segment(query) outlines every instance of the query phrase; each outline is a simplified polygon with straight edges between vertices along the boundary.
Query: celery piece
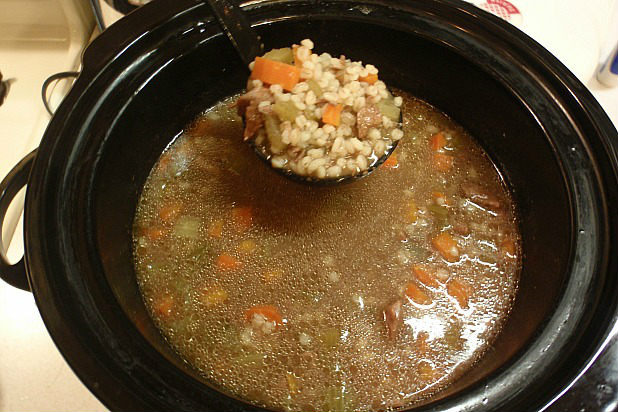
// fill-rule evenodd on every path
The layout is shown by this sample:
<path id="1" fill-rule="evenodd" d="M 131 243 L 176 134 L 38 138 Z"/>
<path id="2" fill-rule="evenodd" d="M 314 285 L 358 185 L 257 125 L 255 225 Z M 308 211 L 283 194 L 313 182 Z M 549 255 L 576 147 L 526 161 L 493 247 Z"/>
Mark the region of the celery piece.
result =
<path id="1" fill-rule="evenodd" d="M 326 348 L 331 349 L 335 348 L 339 345 L 340 341 L 340 330 L 336 328 L 328 328 L 323 331 L 320 335 L 320 339 Z"/>
<path id="2" fill-rule="evenodd" d="M 451 350 L 458 351 L 463 348 L 462 326 L 459 320 L 454 319 L 450 319 L 446 328 L 444 336 L 446 343 Z"/>
<path id="3" fill-rule="evenodd" d="M 328 387 L 325 394 L 324 400 L 324 411 L 331 412 L 343 412 L 354 409 L 352 395 L 347 389 L 345 384 L 339 384 L 337 385 Z"/>
<path id="4" fill-rule="evenodd" d="M 281 153 L 284 149 L 285 145 L 282 141 L 281 133 L 279 127 L 279 122 L 275 116 L 271 115 L 264 115 L 264 121 L 265 125 L 266 133 L 271 145 L 270 149 L 272 153 L 277 154 Z"/>
<path id="5" fill-rule="evenodd" d="M 264 355 L 260 353 L 255 352 L 251 352 L 247 353 L 241 352 L 240 356 L 235 357 L 234 359 L 237 364 L 245 366 L 262 367 L 264 363 Z"/>
<path id="6" fill-rule="evenodd" d="M 310 79 L 306 80 L 307 85 L 308 83 L 309 88 L 316 96 L 318 98 L 322 97 L 323 93 L 322 89 L 317 82 L 313 79 Z"/>
<path id="7" fill-rule="evenodd" d="M 308 110 L 304 110 L 303 113 L 307 119 L 308 120 L 316 121 L 320 121 L 320 120 L 316 115 L 314 110 L 306 109 Z"/>
<path id="8" fill-rule="evenodd" d="M 263 55 L 263 58 L 288 64 L 293 64 L 294 58 L 292 49 L 288 47 L 285 48 L 275 49 L 270 50 L 270 51 Z"/>
<path id="9" fill-rule="evenodd" d="M 199 235 L 199 228 L 201 223 L 200 219 L 195 217 L 189 216 L 183 216 L 178 219 L 176 224 L 173 230 L 175 235 L 181 237 L 193 239 L 197 239 Z"/>
<path id="10" fill-rule="evenodd" d="M 273 104 L 273 110 L 282 121 L 287 121 L 294 122 L 300 111 L 299 110 L 292 101 L 282 101 L 280 100 Z"/>
<path id="11" fill-rule="evenodd" d="M 395 122 L 400 122 L 400 108 L 395 105 L 393 99 L 382 99 L 376 104 L 382 115 L 387 117 L 391 120 Z"/>
<path id="12" fill-rule="evenodd" d="M 445 217 L 448 216 L 448 210 L 446 207 L 432 204 L 427 206 L 427 209 L 435 216 Z"/>

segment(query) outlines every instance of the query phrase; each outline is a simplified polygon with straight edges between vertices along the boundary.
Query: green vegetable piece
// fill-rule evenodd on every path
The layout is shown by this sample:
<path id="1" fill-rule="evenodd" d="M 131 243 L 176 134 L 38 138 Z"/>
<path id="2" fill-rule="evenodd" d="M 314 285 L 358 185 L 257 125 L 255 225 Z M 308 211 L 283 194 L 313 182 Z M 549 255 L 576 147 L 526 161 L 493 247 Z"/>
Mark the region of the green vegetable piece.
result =
<path id="1" fill-rule="evenodd" d="M 449 140 L 448 138 L 447 144 L 445 147 L 446 150 L 451 151 L 455 151 L 460 148 L 463 144 L 460 137 L 456 134 L 451 134 Z"/>
<path id="2" fill-rule="evenodd" d="M 431 253 L 431 252 L 424 248 L 418 245 L 417 242 L 410 242 L 406 243 L 405 248 L 409 251 L 410 257 L 411 259 L 416 260 L 423 260 L 427 258 Z"/>
<path id="3" fill-rule="evenodd" d="M 256 352 L 252 352 L 248 353 L 242 353 L 235 358 L 236 363 L 247 366 L 261 367 L 264 362 L 264 355 L 260 353 Z"/>
<path id="4" fill-rule="evenodd" d="M 340 341 L 340 330 L 336 328 L 328 328 L 321 333 L 320 338 L 325 347 L 331 349 L 335 348 L 339 345 Z"/>
<path id="5" fill-rule="evenodd" d="M 287 47 L 286 48 L 274 49 L 270 51 L 263 55 L 263 57 L 268 59 L 288 64 L 293 64 L 294 60 L 293 52 L 291 48 Z"/>
<path id="6" fill-rule="evenodd" d="M 432 204 L 428 206 L 427 205 L 427 209 L 435 216 L 438 217 L 447 217 L 448 215 L 448 210 L 446 207 Z"/>
<path id="7" fill-rule="evenodd" d="M 387 117 L 391 120 L 395 122 L 400 122 L 400 108 L 395 105 L 393 99 L 382 99 L 376 104 L 382 115 Z"/>
<path id="8" fill-rule="evenodd" d="M 448 213 L 449 213 L 447 208 L 442 206 L 432 204 L 426 207 L 432 214 L 434 218 L 434 222 L 436 227 L 441 229 L 449 225 L 448 218 Z"/>
<path id="9" fill-rule="evenodd" d="M 276 117 L 272 115 L 265 115 L 264 120 L 266 133 L 271 145 L 270 149 L 272 153 L 277 154 L 281 153 L 285 147 L 285 145 L 282 141 L 281 133 L 279 127 L 279 123 L 280 123 Z"/>
<path id="10" fill-rule="evenodd" d="M 294 122 L 300 111 L 295 105 L 292 101 L 278 101 L 273 105 L 273 109 L 281 121 L 287 121 Z"/>
<path id="11" fill-rule="evenodd" d="M 213 252 L 211 247 L 207 245 L 200 245 L 191 251 L 190 255 L 190 259 L 195 262 L 198 262 L 204 260 L 204 259 L 212 256 Z"/>
<path id="12" fill-rule="evenodd" d="M 346 388 L 345 384 L 340 384 L 340 385 L 328 387 L 325 394 L 324 411 L 327 412 L 343 412 L 348 411 L 354 409 L 352 403 L 352 398 L 350 393 Z"/>
<path id="13" fill-rule="evenodd" d="M 322 89 L 317 82 L 313 79 L 306 80 L 307 85 L 308 83 L 309 88 L 316 96 L 318 98 L 322 97 L 323 93 Z"/>
<path id="14" fill-rule="evenodd" d="M 304 111 L 303 112 L 303 113 L 307 119 L 308 120 L 319 121 L 322 120 L 318 117 L 316 115 L 314 110 L 310 110 L 308 109 Z"/>
<path id="15" fill-rule="evenodd" d="M 200 219 L 195 217 L 189 216 L 183 216 L 178 219 L 174 228 L 174 234 L 177 236 L 186 238 L 191 239 L 197 239 L 199 235 L 199 228 L 201 223 Z"/>

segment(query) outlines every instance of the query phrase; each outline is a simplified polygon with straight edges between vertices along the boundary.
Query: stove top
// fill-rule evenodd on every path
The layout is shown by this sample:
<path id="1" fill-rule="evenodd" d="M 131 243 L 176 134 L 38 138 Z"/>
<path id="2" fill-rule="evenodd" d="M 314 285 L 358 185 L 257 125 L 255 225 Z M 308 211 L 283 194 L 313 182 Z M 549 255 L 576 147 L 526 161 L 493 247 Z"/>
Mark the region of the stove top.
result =
<path id="1" fill-rule="evenodd" d="M 26 154 L 37 146 L 49 119 L 41 100 L 41 86 L 47 77 L 56 72 L 78 70 L 82 50 L 93 33 L 94 21 L 89 9 L 79 0 L 39 0 L 35 2 L 18 0 L 1 0 L 0 5 L 0 68 L 5 80 L 12 79 L 9 94 L 0 110 L 0 176 L 4 176 Z M 0 411 L 106 411 L 105 407 L 94 397 L 69 368 L 47 333 L 31 294 L 15 289 L 0 281 Z M 585 2 L 572 0 L 469 0 L 474 4 L 501 17 L 528 34 L 557 56 L 591 90 L 618 128 L 618 88 L 606 88 L 595 80 L 594 73 L 599 63 L 618 40 L 618 0 L 592 0 Z M 609 334 L 604 348 L 591 368 L 562 396 L 545 410 L 552 411 L 618 411 L 618 325 Z M 23 253 L 20 219 L 23 200 L 17 199 L 11 209 L 2 236 L 6 245 L 12 239 L 8 253 L 10 259 L 17 261 Z M 69 89 L 70 83 L 59 84 L 52 92 L 51 101 L 58 103 Z M 107 23 L 120 17 L 101 2 Z"/>

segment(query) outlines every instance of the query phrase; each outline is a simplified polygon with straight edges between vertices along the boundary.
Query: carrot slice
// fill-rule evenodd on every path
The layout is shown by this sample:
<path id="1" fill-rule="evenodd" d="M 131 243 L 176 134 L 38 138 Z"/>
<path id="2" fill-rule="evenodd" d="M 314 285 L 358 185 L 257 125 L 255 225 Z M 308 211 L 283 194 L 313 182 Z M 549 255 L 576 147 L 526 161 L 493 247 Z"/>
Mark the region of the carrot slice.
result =
<path id="1" fill-rule="evenodd" d="M 398 168 L 398 159 L 395 153 L 393 153 L 384 161 L 383 166 L 387 168 Z"/>
<path id="2" fill-rule="evenodd" d="M 376 74 L 368 74 L 367 76 L 363 76 L 359 77 L 359 81 L 361 82 L 365 82 L 369 84 L 374 84 L 378 79 L 378 75 Z"/>
<path id="3" fill-rule="evenodd" d="M 322 121 L 326 124 L 330 124 L 334 126 L 339 126 L 341 113 L 343 106 L 342 104 L 333 105 L 328 103 L 324 108 L 322 116 Z"/>
<path id="4" fill-rule="evenodd" d="M 291 91 L 300 79 L 300 68 L 295 66 L 260 57 L 255 57 L 254 66 L 250 78 L 260 80 L 267 84 L 280 84 L 284 90 Z"/>
<path id="5" fill-rule="evenodd" d="M 240 206 L 232 209 L 232 217 L 235 223 L 238 230 L 242 231 L 246 231 L 251 227 L 253 219 L 253 212 L 251 206 Z"/>
<path id="6" fill-rule="evenodd" d="M 172 310 L 174 306 L 174 301 L 172 297 L 168 295 L 162 295 L 157 301 L 154 306 L 155 312 L 159 315 L 164 317 L 168 317 L 172 314 Z"/>
<path id="7" fill-rule="evenodd" d="M 413 266 L 413 271 L 416 277 L 420 282 L 429 287 L 438 287 L 439 285 L 437 281 L 433 275 L 423 268 L 418 265 Z"/>
<path id="8" fill-rule="evenodd" d="M 234 270 L 238 269 L 242 266 L 241 262 L 232 256 L 226 253 L 222 253 L 224 254 L 219 255 L 216 261 L 216 265 L 219 269 L 224 270 Z"/>
<path id="9" fill-rule="evenodd" d="M 175 219 L 182 210 L 182 206 L 177 203 L 173 203 L 162 206 L 159 212 L 159 216 L 162 220 L 166 222 L 170 222 Z"/>
<path id="10" fill-rule="evenodd" d="M 430 304 L 432 301 L 430 297 L 417 285 L 414 283 L 409 283 L 406 287 L 405 294 L 409 299 L 419 304 Z"/>
<path id="11" fill-rule="evenodd" d="M 469 298 L 472 292 L 472 288 L 466 283 L 457 279 L 453 279 L 447 283 L 447 291 L 449 295 L 456 299 L 459 304 L 461 308 L 468 309 L 468 304 Z"/>
<path id="12" fill-rule="evenodd" d="M 514 242 L 510 239 L 504 239 L 501 243 L 501 245 L 502 251 L 510 257 L 515 257 L 516 251 L 516 247 Z"/>
<path id="13" fill-rule="evenodd" d="M 160 239 L 164 236 L 166 232 L 163 228 L 159 227 L 149 227 L 143 229 L 144 235 L 151 241 L 155 241 Z"/>
<path id="14" fill-rule="evenodd" d="M 443 232 L 433 239 L 432 240 L 432 244 L 445 259 L 450 262 L 454 262 L 459 260 L 459 252 L 456 241 L 454 239 L 451 235 L 445 232 Z"/>
<path id="15" fill-rule="evenodd" d="M 446 172 L 450 171 L 453 166 L 454 162 L 454 157 L 438 152 L 433 154 L 433 165 L 437 170 L 442 172 Z"/>
<path id="16" fill-rule="evenodd" d="M 281 325 L 283 322 L 283 318 L 279 311 L 275 306 L 271 305 L 257 305 L 248 309 L 245 313 L 245 320 L 250 321 L 256 313 L 263 316 L 270 322 L 274 322 L 278 325 Z"/>
<path id="17" fill-rule="evenodd" d="M 430 138 L 430 148 L 434 151 L 438 151 L 442 149 L 446 146 L 446 139 L 443 133 L 439 132 L 435 134 Z"/>

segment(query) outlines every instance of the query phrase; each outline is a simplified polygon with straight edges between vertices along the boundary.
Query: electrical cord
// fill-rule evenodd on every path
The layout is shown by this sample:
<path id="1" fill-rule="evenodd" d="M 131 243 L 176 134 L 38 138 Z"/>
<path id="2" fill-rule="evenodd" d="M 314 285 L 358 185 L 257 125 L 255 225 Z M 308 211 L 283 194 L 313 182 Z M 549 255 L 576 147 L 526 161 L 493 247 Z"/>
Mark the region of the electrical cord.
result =
<path id="1" fill-rule="evenodd" d="M 51 108 L 47 97 L 48 93 L 48 89 L 51 84 L 56 81 L 68 78 L 77 78 L 80 72 L 68 71 L 66 72 L 62 72 L 54 74 L 48 77 L 44 82 L 42 86 L 41 92 L 43 103 L 47 112 L 53 116 L 54 112 Z"/>

